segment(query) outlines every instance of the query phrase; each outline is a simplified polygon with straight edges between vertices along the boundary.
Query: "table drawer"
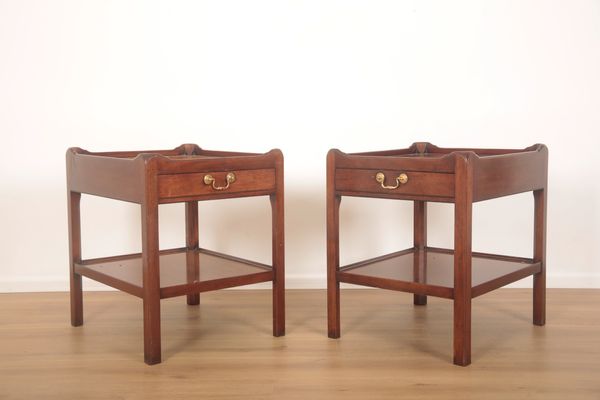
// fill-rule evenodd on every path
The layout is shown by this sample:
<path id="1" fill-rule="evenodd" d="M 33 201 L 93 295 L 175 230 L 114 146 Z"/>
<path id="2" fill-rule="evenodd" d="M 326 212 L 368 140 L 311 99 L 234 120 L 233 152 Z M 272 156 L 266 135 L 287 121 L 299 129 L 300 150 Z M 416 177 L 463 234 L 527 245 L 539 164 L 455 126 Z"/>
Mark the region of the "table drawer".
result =
<path id="1" fill-rule="evenodd" d="M 337 191 L 374 194 L 422 196 L 448 197 L 454 197 L 454 174 L 411 171 L 387 170 L 345 169 L 337 169 L 335 175 L 335 186 Z"/>
<path id="2" fill-rule="evenodd" d="M 212 171 L 208 172 L 164 175 L 158 176 L 158 195 L 160 199 L 208 195 L 251 192 L 270 191 L 275 191 L 275 169 L 257 169 L 255 170 L 223 171 Z"/>

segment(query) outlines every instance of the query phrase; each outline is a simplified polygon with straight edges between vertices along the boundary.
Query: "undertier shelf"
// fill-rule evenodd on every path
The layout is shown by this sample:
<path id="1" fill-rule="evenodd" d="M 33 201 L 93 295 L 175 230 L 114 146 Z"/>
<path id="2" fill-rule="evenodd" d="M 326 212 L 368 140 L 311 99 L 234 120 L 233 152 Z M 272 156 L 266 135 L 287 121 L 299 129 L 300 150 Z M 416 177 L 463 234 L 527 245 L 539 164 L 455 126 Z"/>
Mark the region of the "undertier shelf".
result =
<path id="1" fill-rule="evenodd" d="M 419 252 L 413 249 L 409 249 L 349 265 L 341 268 L 337 274 L 340 282 L 362 285 L 446 298 L 454 298 L 454 250 L 427 248 L 424 254 L 424 262 L 420 271 L 415 265 L 419 265 Z M 541 271 L 541 264 L 531 259 L 473 252 L 472 263 L 472 297 L 478 296 Z"/>
<path id="2" fill-rule="evenodd" d="M 165 298 L 262 282 L 273 280 L 273 272 L 271 266 L 203 249 L 188 251 L 184 248 L 161 251 L 159 256 L 160 282 L 160 297 Z M 75 272 L 118 289 L 143 298 L 143 289 L 142 258 L 141 253 L 121 256 L 86 260 L 75 264 Z M 196 259 L 199 263 L 199 279 L 188 282 L 187 275 L 187 258 Z"/>

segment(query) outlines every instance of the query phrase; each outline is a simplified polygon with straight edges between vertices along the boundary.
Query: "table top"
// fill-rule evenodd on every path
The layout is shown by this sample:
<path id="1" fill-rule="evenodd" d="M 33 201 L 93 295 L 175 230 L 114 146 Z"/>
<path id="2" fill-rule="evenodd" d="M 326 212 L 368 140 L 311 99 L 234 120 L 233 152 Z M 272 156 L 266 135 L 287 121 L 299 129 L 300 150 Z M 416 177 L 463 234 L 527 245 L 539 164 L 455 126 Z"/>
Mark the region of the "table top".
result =
<path id="1" fill-rule="evenodd" d="M 134 159 L 143 155 L 147 157 L 158 156 L 174 160 L 185 160 L 207 158 L 217 158 L 243 156 L 259 156 L 263 153 L 227 151 L 205 150 L 195 144 L 183 144 L 173 149 L 153 150 L 121 151 L 93 152 L 77 147 L 73 147 L 68 149 L 67 153 L 77 154 L 83 156 L 90 156 L 110 158 Z"/>
<path id="2" fill-rule="evenodd" d="M 439 147 L 427 142 L 416 142 L 407 148 L 391 150 L 375 151 L 364 152 L 344 153 L 349 156 L 368 156 L 391 157 L 407 157 L 430 158 L 441 158 L 451 156 L 458 154 L 471 154 L 480 158 L 496 156 L 508 156 L 516 154 L 540 151 L 547 147 L 542 144 L 537 144 L 521 149 L 505 149 L 483 148 L 447 148 Z"/>

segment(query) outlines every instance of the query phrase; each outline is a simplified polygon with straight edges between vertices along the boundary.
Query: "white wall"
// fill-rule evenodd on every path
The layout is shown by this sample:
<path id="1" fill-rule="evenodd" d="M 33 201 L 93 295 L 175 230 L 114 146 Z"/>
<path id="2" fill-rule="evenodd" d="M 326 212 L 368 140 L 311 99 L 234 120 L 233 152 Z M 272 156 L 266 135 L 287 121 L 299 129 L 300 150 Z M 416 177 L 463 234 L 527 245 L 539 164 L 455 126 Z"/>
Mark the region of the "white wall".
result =
<path id="1" fill-rule="evenodd" d="M 189 141 L 205 148 L 258 151 L 279 147 L 285 153 L 286 173 L 287 274 L 289 287 L 325 287 L 325 155 L 329 148 L 359 151 L 406 147 L 414 141 L 429 141 L 440 146 L 523 147 L 542 141 L 550 148 L 548 239 L 549 285 L 557 287 L 600 287 L 599 215 L 600 77 L 600 3 L 596 1 L 373 1 L 328 0 L 154 1 L 0 0 L 0 132 L 3 148 L 0 160 L 0 291 L 67 289 L 67 239 L 64 154 L 69 145 L 95 150 L 170 148 Z M 410 245 L 411 203 L 380 200 L 344 199 L 342 207 L 342 262 L 350 262 Z M 264 198 L 201 203 L 201 245 L 269 262 L 269 205 Z M 532 195 L 525 194 L 475 205 L 474 249 L 529 256 L 532 242 Z M 84 257 L 139 251 L 139 207 L 86 196 L 83 202 Z M 173 204 L 161 208 L 161 244 L 164 248 L 183 244 L 183 207 Z M 432 204 L 429 217 L 430 243 L 452 246 L 452 207 Z"/>

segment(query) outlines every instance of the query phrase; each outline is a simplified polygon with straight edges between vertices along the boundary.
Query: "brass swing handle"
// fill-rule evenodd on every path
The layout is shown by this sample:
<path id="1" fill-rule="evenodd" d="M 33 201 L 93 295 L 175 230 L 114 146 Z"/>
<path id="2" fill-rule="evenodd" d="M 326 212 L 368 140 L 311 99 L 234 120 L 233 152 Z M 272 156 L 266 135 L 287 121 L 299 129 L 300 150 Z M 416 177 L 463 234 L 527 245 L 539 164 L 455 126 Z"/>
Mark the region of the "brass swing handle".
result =
<path id="1" fill-rule="evenodd" d="M 217 186 L 215 185 L 216 181 L 214 177 L 213 176 L 209 174 L 205 175 L 203 180 L 205 185 L 211 185 L 214 190 L 220 191 L 228 189 L 232 183 L 236 182 L 236 177 L 234 173 L 233 172 L 229 172 L 226 176 L 226 185 L 224 186 Z"/>
<path id="2" fill-rule="evenodd" d="M 378 172 L 375 177 L 375 180 L 380 184 L 383 189 L 389 189 L 391 190 L 396 189 L 401 185 L 406 184 L 408 181 L 408 176 L 404 173 L 399 174 L 399 175 L 396 179 L 396 184 L 395 186 L 391 186 L 385 185 L 385 174 L 382 172 Z"/>

